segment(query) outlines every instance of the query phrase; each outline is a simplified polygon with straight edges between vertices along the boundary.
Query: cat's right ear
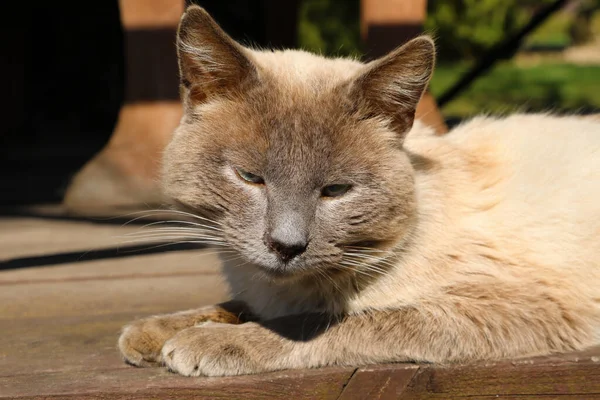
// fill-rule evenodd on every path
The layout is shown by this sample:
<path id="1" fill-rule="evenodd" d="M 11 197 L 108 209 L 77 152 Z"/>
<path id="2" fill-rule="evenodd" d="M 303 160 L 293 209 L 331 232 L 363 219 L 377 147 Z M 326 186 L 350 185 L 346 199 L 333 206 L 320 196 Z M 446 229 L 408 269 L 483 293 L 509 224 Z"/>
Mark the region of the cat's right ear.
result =
<path id="1" fill-rule="evenodd" d="M 180 21 L 177 37 L 177 42 L 180 76 L 184 100 L 197 104 L 205 101 L 212 96 L 225 94 L 232 90 L 240 89 L 245 85 L 257 80 L 257 72 L 256 67 L 248 57 L 245 49 L 226 34 L 205 10 L 198 6 L 193 5 L 187 8 Z"/>
<path id="2" fill-rule="evenodd" d="M 381 58 L 371 62 L 365 66 L 365 69 L 352 83 L 349 97 L 356 103 L 361 105 L 362 111 L 365 115 L 375 115 L 380 116 L 387 120 L 391 129 L 395 131 L 400 139 L 404 137 L 413 125 L 417 105 L 426 88 L 433 71 L 435 60 L 435 46 L 433 40 L 427 36 L 419 36 Z"/>

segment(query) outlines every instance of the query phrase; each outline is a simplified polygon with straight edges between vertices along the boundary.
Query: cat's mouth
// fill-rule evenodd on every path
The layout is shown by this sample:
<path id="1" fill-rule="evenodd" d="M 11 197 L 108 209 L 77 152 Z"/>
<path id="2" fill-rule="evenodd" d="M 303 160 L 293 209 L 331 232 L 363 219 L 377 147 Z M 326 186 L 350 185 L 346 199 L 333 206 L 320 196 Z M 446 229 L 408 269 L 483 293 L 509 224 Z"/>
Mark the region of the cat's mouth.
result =
<path id="1" fill-rule="evenodd" d="M 265 279 L 273 281 L 289 281 L 313 277 L 323 277 L 323 274 L 330 275 L 344 274 L 363 265 L 367 265 L 380 261 L 393 245 L 390 241 L 380 240 L 362 240 L 333 244 L 337 249 L 322 256 L 318 254 L 303 255 L 288 261 L 284 261 L 273 257 L 261 257 L 250 262 L 260 271 L 260 275 Z"/>

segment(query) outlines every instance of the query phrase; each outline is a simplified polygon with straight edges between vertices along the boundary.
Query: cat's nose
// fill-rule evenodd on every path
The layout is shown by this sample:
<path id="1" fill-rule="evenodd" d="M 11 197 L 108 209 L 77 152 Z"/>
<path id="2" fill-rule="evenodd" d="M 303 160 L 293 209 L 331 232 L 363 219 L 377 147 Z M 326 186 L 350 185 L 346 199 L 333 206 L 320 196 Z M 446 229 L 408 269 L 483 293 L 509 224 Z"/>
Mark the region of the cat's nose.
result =
<path id="1" fill-rule="evenodd" d="M 266 239 L 265 237 L 266 244 L 270 251 L 276 253 L 283 262 L 287 262 L 291 260 L 297 256 L 305 252 L 308 244 L 306 241 L 291 242 L 287 242 L 277 238 L 270 235 L 267 235 Z"/>

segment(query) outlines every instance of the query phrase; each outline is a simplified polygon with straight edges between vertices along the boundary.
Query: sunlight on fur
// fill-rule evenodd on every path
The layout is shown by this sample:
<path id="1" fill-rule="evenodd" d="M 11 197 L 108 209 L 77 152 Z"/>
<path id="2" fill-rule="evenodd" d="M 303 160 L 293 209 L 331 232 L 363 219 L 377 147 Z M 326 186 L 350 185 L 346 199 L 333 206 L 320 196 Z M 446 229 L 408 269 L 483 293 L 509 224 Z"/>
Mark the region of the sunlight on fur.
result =
<path id="1" fill-rule="evenodd" d="M 118 345 L 126 361 L 137 366 L 164 365 L 179 374 L 215 376 L 249 374 L 283 369 L 407 361 L 446 363 L 540 355 L 577 350 L 600 344 L 600 121 L 576 116 L 515 115 L 500 119 L 479 116 L 441 137 L 414 119 L 416 106 L 434 69 L 435 46 L 429 37 L 419 37 L 368 65 L 350 59 L 330 59 L 300 51 L 260 51 L 242 47 L 227 36 L 203 9 L 192 5 L 182 17 L 178 35 L 182 98 L 186 112 L 164 156 L 163 188 L 176 207 L 168 221 L 156 222 L 132 236 L 131 240 L 167 240 L 208 245 L 220 253 L 233 300 L 224 304 L 138 320 L 124 328 Z"/>

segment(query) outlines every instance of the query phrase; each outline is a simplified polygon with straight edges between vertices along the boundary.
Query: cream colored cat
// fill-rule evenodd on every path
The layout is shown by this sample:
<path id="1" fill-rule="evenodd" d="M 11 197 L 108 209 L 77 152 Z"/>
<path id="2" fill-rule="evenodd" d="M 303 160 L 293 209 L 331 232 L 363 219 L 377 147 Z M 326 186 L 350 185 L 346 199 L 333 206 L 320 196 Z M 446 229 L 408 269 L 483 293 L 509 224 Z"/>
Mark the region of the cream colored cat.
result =
<path id="1" fill-rule="evenodd" d="M 415 107 L 433 71 L 434 43 L 427 37 L 417 38 L 381 59 L 365 65 L 352 60 L 328 59 L 298 51 L 255 51 L 234 43 L 201 8 L 191 6 L 182 18 L 178 38 L 185 115 L 165 154 L 163 187 L 176 204 L 197 215 L 198 229 L 193 235 L 237 251 L 242 259 L 224 264 L 234 301 L 220 305 L 139 320 L 126 327 L 118 343 L 125 360 L 138 366 L 164 362 L 169 369 L 185 375 L 240 375 L 281 369 L 405 361 L 454 362 L 538 355 L 575 350 L 600 344 L 600 123 L 589 119 L 543 115 L 516 115 L 502 119 L 479 117 L 440 137 L 414 120 Z"/>

